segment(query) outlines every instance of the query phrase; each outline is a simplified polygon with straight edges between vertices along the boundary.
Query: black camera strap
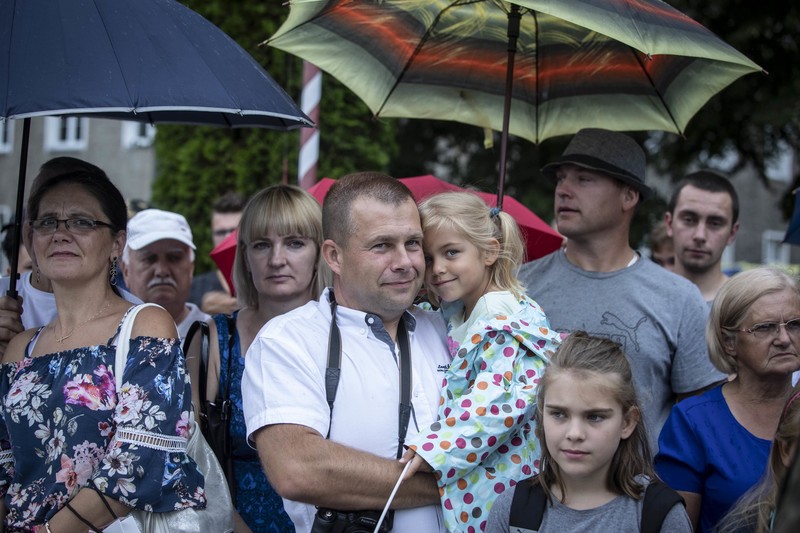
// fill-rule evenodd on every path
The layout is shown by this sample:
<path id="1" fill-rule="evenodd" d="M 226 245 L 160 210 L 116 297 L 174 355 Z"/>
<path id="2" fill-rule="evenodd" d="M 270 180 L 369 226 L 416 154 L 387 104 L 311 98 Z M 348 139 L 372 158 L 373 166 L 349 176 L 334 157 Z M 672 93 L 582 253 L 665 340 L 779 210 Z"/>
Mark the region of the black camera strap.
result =
<path id="1" fill-rule="evenodd" d="M 400 368 L 399 382 L 400 386 L 398 441 L 397 458 L 401 458 L 403 454 L 403 448 L 412 410 L 411 400 L 412 380 L 411 357 L 409 337 L 405 320 L 401 317 L 398 326 L 397 335 L 399 347 L 398 363 Z M 336 311 L 337 305 L 332 291 L 330 295 L 331 311 L 331 324 L 329 336 L 328 358 L 325 376 L 326 399 L 330 409 L 330 421 L 326 440 L 330 437 L 332 423 L 333 407 L 340 378 L 341 354 L 341 336 L 336 317 Z"/>

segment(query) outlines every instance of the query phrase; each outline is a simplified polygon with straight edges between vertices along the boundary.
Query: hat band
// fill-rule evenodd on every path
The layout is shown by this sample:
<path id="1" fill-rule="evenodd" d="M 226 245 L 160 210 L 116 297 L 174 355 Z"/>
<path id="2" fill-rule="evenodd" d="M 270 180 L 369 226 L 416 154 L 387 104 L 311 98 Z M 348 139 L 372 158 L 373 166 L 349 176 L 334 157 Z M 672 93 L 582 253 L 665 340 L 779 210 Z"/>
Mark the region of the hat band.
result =
<path id="1" fill-rule="evenodd" d="M 644 185 L 644 179 L 625 169 L 616 166 L 603 160 L 593 156 L 582 154 L 565 154 L 559 161 L 560 164 L 567 163 L 573 163 L 609 173 L 610 174 L 629 179 L 639 184 Z"/>

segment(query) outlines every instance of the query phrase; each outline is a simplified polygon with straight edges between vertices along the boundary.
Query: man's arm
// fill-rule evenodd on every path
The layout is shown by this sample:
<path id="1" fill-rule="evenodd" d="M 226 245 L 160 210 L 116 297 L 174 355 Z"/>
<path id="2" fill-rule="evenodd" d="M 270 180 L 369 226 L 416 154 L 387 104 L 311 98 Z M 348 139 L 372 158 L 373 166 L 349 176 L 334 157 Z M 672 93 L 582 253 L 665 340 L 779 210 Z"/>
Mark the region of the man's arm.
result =
<path id="1" fill-rule="evenodd" d="M 394 485 L 401 474 L 403 465 L 395 460 L 383 458 L 330 441 L 312 429 L 301 425 L 289 424 L 275 424 L 260 429 L 253 436 L 264 469 L 271 484 L 282 497 L 292 500 L 340 510 L 380 509 L 384 507 Z M 392 508 L 410 508 L 439 504 L 439 495 L 437 485 L 431 473 L 418 473 L 411 479 L 404 481 L 393 501 Z"/>
<path id="2" fill-rule="evenodd" d="M 22 298 L 16 299 L 4 294 L 0 299 L 0 358 L 4 355 L 9 342 L 13 337 L 25 330 L 21 320 L 22 306 Z"/>

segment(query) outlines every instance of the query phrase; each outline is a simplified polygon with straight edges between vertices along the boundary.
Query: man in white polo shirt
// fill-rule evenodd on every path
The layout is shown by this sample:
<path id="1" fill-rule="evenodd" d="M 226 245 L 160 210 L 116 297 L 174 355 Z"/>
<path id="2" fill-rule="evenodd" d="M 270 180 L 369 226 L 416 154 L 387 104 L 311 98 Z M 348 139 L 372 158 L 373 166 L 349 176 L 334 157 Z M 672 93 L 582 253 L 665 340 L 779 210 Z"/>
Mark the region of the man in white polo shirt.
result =
<path id="1" fill-rule="evenodd" d="M 442 374 L 451 361 L 445 340 L 445 324 L 440 315 L 410 307 L 423 282 L 424 264 L 420 218 L 410 191 L 398 181 L 382 174 L 362 173 L 342 177 L 330 190 L 323 206 L 323 256 L 334 273 L 333 290 L 326 290 L 320 299 L 267 322 L 247 352 L 242 389 L 248 439 L 255 444 L 271 484 L 284 499 L 285 508 L 299 533 L 310 531 L 317 515 L 339 522 L 348 520 L 338 511 L 369 510 L 380 512 L 402 471 L 397 459 L 400 418 L 401 371 L 402 363 L 411 357 L 410 404 L 408 437 L 436 421 Z M 393 532 L 398 533 L 439 533 L 444 531 L 436 482 L 430 473 L 419 473 L 402 485 L 394 501 Z M 332 317 L 341 335 L 341 351 L 334 349 L 333 355 L 341 354 L 341 372 L 332 409 L 325 395 Z M 407 330 L 408 350 L 403 346 Z"/>

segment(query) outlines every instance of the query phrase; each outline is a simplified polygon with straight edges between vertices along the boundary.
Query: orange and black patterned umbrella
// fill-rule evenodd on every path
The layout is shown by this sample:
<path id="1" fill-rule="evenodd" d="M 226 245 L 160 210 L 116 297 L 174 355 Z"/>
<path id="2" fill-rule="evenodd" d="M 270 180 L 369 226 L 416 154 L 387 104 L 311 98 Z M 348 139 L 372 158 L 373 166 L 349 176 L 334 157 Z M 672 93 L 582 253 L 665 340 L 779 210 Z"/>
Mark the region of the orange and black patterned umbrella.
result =
<path id="1" fill-rule="evenodd" d="M 690 119 L 712 96 L 743 75 L 761 68 L 695 21 L 659 0 L 372 0 L 292 0 L 288 19 L 268 43 L 313 63 L 345 84 L 365 101 L 377 116 L 452 120 L 519 136 L 536 143 L 553 136 L 572 134 L 585 127 L 599 127 L 620 131 L 659 130 L 682 133 Z M 504 128 L 505 106 L 510 111 Z"/>

